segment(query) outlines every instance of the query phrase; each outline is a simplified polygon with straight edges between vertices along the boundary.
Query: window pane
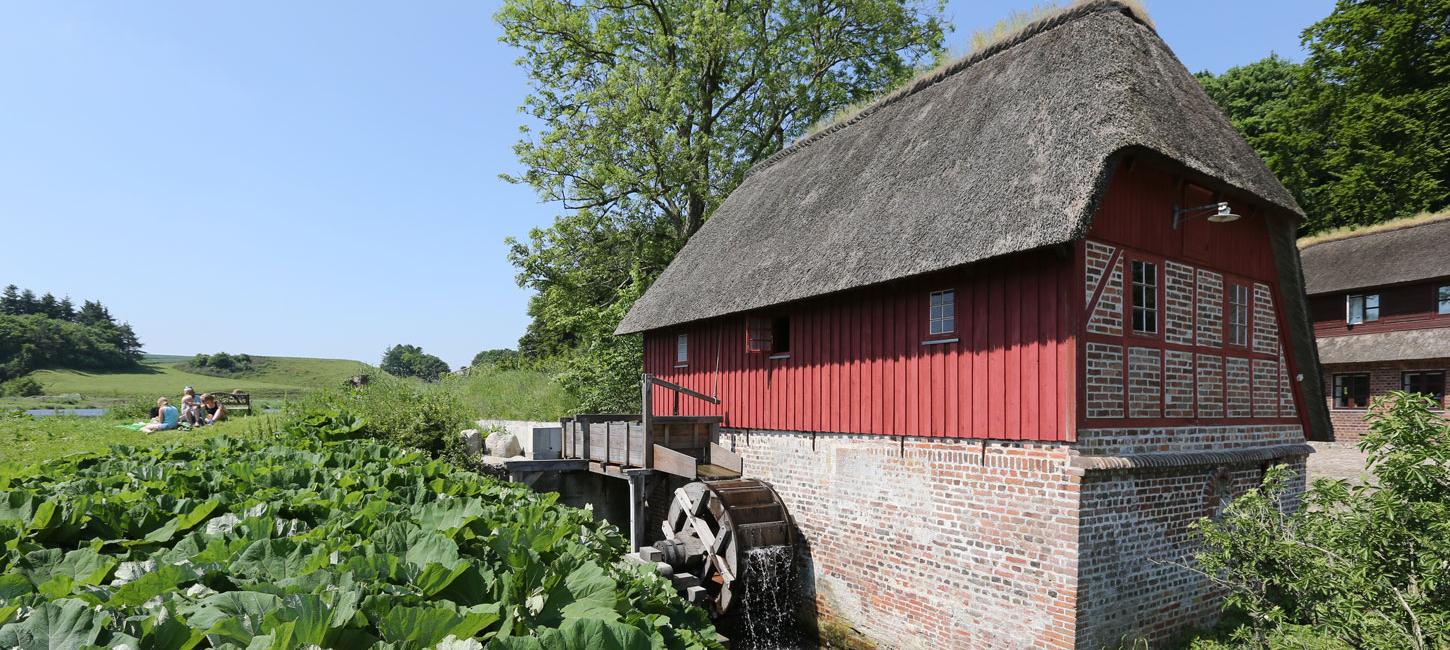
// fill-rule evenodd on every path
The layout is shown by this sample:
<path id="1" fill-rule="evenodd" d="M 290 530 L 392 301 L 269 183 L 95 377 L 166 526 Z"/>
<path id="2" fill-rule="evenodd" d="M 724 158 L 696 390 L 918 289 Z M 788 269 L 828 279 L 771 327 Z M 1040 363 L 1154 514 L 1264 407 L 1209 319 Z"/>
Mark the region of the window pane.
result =
<path id="1" fill-rule="evenodd" d="M 683 334 L 682 334 L 677 337 L 677 346 L 676 363 L 686 363 L 688 356 L 688 336 Z"/>
<path id="2" fill-rule="evenodd" d="M 1157 314 L 1156 291 L 1157 283 L 1156 264 L 1135 260 L 1131 262 L 1133 283 L 1131 296 L 1132 302 L 1131 318 L 1133 331 L 1145 333 L 1157 333 Z"/>
<path id="3" fill-rule="evenodd" d="M 1450 314 L 1450 285 L 1438 287 L 1438 314 Z"/>

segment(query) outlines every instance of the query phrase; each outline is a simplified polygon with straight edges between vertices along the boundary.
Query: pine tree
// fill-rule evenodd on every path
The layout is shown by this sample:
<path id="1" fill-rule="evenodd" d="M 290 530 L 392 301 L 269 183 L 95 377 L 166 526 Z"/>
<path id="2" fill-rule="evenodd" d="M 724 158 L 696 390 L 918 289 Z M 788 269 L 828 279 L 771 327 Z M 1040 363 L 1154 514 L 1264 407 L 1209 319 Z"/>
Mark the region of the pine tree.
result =
<path id="1" fill-rule="evenodd" d="M 52 293 L 46 292 L 40 299 L 38 305 L 37 313 L 52 318 L 60 318 L 60 313 L 59 302 Z"/>
<path id="2" fill-rule="evenodd" d="M 26 289 L 21 293 L 17 314 L 24 315 L 35 314 L 38 310 L 38 302 L 35 294 L 31 289 Z"/>
<path id="3" fill-rule="evenodd" d="M 59 303 L 59 314 L 62 319 L 73 322 L 76 320 L 76 313 L 73 302 L 69 296 L 65 296 Z"/>
<path id="4" fill-rule="evenodd" d="M 3 295 L 0 295 L 0 314 L 11 315 L 19 315 L 21 297 L 19 289 L 15 284 L 9 284 L 4 288 Z"/>

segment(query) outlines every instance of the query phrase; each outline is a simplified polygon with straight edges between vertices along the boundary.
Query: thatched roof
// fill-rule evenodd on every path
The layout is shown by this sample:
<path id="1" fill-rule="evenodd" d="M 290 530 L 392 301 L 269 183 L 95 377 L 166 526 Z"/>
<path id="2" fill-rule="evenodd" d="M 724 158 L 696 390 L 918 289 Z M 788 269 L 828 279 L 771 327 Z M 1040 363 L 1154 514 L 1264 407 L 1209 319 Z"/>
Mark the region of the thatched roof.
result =
<path id="1" fill-rule="evenodd" d="M 1450 328 L 1429 328 L 1421 329 L 1327 337 L 1318 339 L 1319 354 L 1322 364 L 1333 364 L 1399 361 L 1450 358 Z"/>
<path id="2" fill-rule="evenodd" d="M 1440 215 L 1419 217 L 1399 222 L 1390 222 L 1381 226 L 1318 241 L 1310 241 L 1300 247 L 1307 292 L 1311 295 L 1336 292 L 1366 287 L 1388 285 L 1450 276 L 1450 213 Z"/>
<path id="3" fill-rule="evenodd" d="M 953 267 L 1011 253 L 1073 241 L 1083 235 L 1119 155 L 1133 151 L 1155 152 L 1288 220 L 1300 214 L 1298 206 L 1155 32 L 1118 2 L 1081 4 L 1027 28 L 1019 35 L 962 60 L 869 107 L 850 120 L 801 141 L 755 166 L 622 321 L 617 333 L 631 333 L 760 308 Z"/>

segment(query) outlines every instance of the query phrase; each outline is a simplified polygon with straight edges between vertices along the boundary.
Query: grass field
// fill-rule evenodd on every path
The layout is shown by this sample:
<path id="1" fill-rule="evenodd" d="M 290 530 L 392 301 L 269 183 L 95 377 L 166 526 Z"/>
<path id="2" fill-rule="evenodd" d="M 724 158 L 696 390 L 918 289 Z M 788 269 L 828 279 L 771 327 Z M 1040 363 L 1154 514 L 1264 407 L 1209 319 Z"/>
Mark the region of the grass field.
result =
<path id="1" fill-rule="evenodd" d="M 255 399 L 279 401 L 322 387 L 339 385 L 348 378 L 361 372 L 378 372 L 360 361 L 283 357 L 255 357 L 256 370 L 237 377 L 225 378 L 186 372 L 174 365 L 190 357 L 150 355 L 141 369 L 127 372 L 89 372 L 70 370 L 40 370 L 32 374 L 44 387 L 46 397 L 24 400 L 8 399 L 2 405 L 20 408 L 65 405 L 106 405 L 110 403 L 141 397 L 178 396 L 184 386 L 193 386 L 200 392 L 229 392 L 236 390 L 251 393 Z"/>
<path id="2" fill-rule="evenodd" d="M 261 418 L 242 418 L 197 432 L 170 432 L 148 435 L 115 427 L 122 422 L 110 417 L 90 418 L 5 416 L 6 409 L 108 407 L 166 395 L 178 400 L 183 386 L 193 386 L 200 392 L 230 392 L 238 389 L 252 394 L 254 407 L 280 406 L 284 401 L 301 397 L 320 388 L 334 388 L 361 371 L 376 375 L 381 371 L 357 361 L 282 357 L 254 357 L 255 370 L 234 378 L 222 378 L 183 371 L 175 366 L 191 357 L 149 355 L 142 369 L 130 372 L 107 373 L 60 370 L 39 370 L 32 375 L 46 388 L 44 397 L 0 399 L 0 462 L 28 463 L 78 452 L 103 451 L 113 444 L 137 445 L 195 441 L 219 432 L 234 432 Z M 561 388 L 548 371 L 484 369 L 465 376 L 453 376 L 432 387 L 455 393 L 479 418 L 551 421 L 574 413 L 578 401 Z"/>
<path id="3" fill-rule="evenodd" d="M 174 443 L 193 443 L 214 435 L 227 434 L 243 434 L 265 423 L 265 416 L 227 420 L 216 425 L 190 431 L 177 430 L 153 433 L 143 433 L 117 427 L 125 422 L 107 417 L 50 417 L 36 418 L 0 415 L 0 464 L 25 465 L 77 453 L 103 452 L 113 445 L 124 445 L 146 447 Z"/>
<path id="4" fill-rule="evenodd" d="M 460 380 L 462 398 L 484 418 L 544 421 L 553 421 L 564 416 L 576 414 L 577 400 L 561 388 L 550 373 L 536 370 L 490 370 L 471 374 Z"/>

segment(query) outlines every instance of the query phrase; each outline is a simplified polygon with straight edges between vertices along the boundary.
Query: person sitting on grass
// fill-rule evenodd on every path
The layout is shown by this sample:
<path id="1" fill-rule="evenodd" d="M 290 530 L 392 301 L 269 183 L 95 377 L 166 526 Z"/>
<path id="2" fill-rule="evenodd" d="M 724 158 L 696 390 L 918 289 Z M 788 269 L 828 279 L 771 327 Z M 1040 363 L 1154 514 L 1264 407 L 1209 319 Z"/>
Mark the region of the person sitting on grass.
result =
<path id="1" fill-rule="evenodd" d="M 202 426 L 206 417 L 202 407 L 200 398 L 196 395 L 192 387 L 186 386 L 183 392 L 181 412 L 180 417 L 183 424 L 189 426 Z"/>
<path id="2" fill-rule="evenodd" d="M 139 430 L 144 433 L 150 433 L 158 431 L 171 430 L 178 427 L 179 413 L 177 408 L 170 405 L 169 398 L 162 397 L 157 400 L 158 414 L 153 422 Z"/>
<path id="3" fill-rule="evenodd" d="M 217 401 L 213 395 L 209 394 L 203 394 L 201 401 L 202 407 L 205 413 L 204 424 L 209 425 L 224 420 L 227 415 L 227 411 L 225 407 Z"/>

